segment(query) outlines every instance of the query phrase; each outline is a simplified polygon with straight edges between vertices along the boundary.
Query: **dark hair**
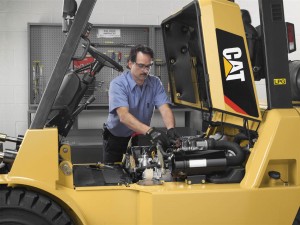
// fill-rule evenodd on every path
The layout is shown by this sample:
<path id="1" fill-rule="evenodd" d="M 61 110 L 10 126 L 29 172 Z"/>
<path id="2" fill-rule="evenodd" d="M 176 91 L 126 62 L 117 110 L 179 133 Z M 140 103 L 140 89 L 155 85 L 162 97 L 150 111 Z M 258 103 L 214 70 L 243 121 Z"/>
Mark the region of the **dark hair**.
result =
<path id="1" fill-rule="evenodd" d="M 139 44 L 131 48 L 130 53 L 128 59 L 128 63 L 129 61 L 136 62 L 137 53 L 140 52 L 144 53 L 142 54 L 148 54 L 153 60 L 154 54 L 153 50 L 149 47 L 144 45 Z"/>

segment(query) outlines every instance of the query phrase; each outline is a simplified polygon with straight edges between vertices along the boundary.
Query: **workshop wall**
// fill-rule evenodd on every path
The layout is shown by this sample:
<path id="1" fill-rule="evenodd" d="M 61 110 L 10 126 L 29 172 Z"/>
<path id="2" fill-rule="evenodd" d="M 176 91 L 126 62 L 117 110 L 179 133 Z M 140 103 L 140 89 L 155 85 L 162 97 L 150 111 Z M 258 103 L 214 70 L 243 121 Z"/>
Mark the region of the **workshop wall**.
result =
<path id="1" fill-rule="evenodd" d="M 0 74 L 0 131 L 14 137 L 19 134 L 24 134 L 28 126 L 28 117 L 27 113 L 28 105 L 28 43 L 27 23 L 61 23 L 61 12 L 63 0 L 0 0 L 0 63 L 1 67 Z M 98 0 L 91 16 L 91 23 L 100 24 L 128 24 L 151 25 L 159 25 L 161 21 L 191 1 L 192 0 Z M 300 1 L 296 0 L 284 0 L 285 4 L 285 15 L 286 19 L 294 23 L 296 31 L 298 46 L 300 46 L 300 16 L 298 12 L 300 8 Z M 248 9 L 252 15 L 253 25 L 258 25 L 259 18 L 258 13 L 257 1 L 249 0 L 235 0 L 243 8 Z M 256 82 L 260 100 L 265 100 L 264 81 Z M 300 50 L 290 55 L 290 59 L 300 59 Z"/>

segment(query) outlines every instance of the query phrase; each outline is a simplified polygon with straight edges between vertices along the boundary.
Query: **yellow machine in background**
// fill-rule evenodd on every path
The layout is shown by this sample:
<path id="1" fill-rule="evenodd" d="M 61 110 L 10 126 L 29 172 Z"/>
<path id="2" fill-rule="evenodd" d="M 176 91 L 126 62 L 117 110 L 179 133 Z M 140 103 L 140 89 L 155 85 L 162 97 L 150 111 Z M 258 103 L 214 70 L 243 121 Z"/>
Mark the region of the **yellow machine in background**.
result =
<path id="1" fill-rule="evenodd" d="M 300 215 L 298 211 L 300 204 L 300 142 L 300 108 L 291 103 L 299 100 L 299 91 L 294 83 L 300 79 L 300 63 L 294 62 L 289 76 L 288 54 L 286 33 L 287 25 L 284 20 L 283 2 L 279 0 L 260 0 L 261 22 L 260 32 L 256 32 L 249 22 L 249 16 L 246 11 L 241 11 L 237 4 L 226 0 L 205 0 L 193 1 L 177 13 L 164 20 L 161 24 L 163 35 L 173 103 L 203 111 L 209 126 L 202 135 L 180 137 L 178 143 L 165 149 L 155 143 L 148 146 L 130 146 L 122 162 L 114 164 L 72 164 L 72 148 L 63 141 L 73 124 L 74 119 L 86 105 L 92 102 L 92 97 L 85 103 L 80 105 L 81 100 L 96 75 L 105 65 L 121 72 L 121 66 L 89 44 L 88 34 L 92 24 L 87 23 L 96 0 L 83 0 L 77 12 L 73 1 L 65 1 L 64 12 L 65 25 L 63 30 L 69 34 L 38 108 L 34 119 L 24 137 L 14 138 L 1 134 L 0 141 L 16 142 L 16 150 L 3 149 L 0 153 L 0 224 L 73 225 L 126 225 L 149 225 L 228 224 L 232 225 L 255 224 L 300 224 Z M 75 71 L 66 73 L 81 38 L 86 41 L 84 53 L 89 52 L 95 60 L 81 80 Z M 267 83 L 268 105 L 266 109 L 259 109 L 254 81 L 265 77 Z"/>

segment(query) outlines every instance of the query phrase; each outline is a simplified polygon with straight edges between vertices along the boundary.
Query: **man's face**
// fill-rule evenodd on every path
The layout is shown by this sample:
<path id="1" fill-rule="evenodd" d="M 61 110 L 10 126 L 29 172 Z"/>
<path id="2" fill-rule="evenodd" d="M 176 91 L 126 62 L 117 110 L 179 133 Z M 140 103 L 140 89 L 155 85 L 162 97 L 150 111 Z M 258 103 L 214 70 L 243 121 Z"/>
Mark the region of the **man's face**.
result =
<path id="1" fill-rule="evenodd" d="M 129 67 L 134 80 L 135 80 L 138 85 L 143 85 L 144 82 L 150 72 L 151 67 L 153 63 L 151 58 L 150 55 L 146 54 L 141 53 L 143 52 L 138 52 L 136 58 L 136 62 L 133 62 L 129 61 Z"/>

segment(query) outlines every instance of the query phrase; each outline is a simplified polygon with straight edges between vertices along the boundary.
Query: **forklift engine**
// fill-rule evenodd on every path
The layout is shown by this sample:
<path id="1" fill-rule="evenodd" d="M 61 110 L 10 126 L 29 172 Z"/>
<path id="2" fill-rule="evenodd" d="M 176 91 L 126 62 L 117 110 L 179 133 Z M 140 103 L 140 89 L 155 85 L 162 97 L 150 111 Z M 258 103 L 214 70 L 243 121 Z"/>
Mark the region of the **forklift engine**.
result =
<path id="1" fill-rule="evenodd" d="M 222 140 L 210 138 L 206 139 L 199 135 L 194 136 L 188 136 L 180 137 L 176 144 L 165 151 L 160 144 L 147 146 L 134 146 L 129 149 L 124 159 L 124 166 L 126 170 L 133 178 L 133 182 L 137 182 L 142 185 L 160 184 L 163 181 L 184 180 L 190 183 L 204 183 L 207 181 L 214 183 L 233 183 L 240 182 L 244 175 L 244 171 L 243 164 L 245 160 L 247 151 L 246 149 L 242 149 L 238 143 Z"/>

